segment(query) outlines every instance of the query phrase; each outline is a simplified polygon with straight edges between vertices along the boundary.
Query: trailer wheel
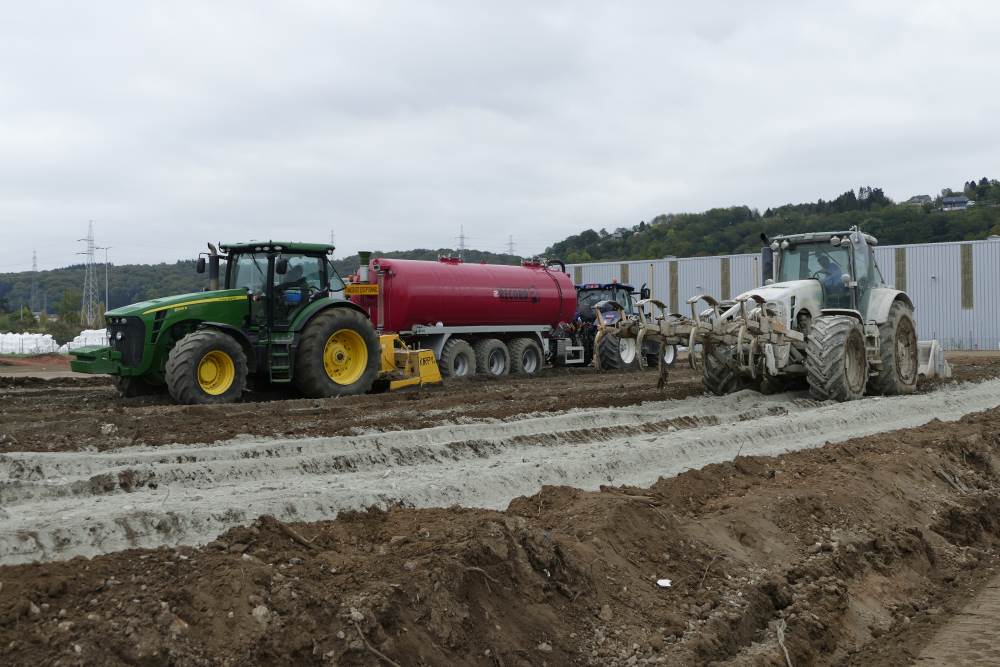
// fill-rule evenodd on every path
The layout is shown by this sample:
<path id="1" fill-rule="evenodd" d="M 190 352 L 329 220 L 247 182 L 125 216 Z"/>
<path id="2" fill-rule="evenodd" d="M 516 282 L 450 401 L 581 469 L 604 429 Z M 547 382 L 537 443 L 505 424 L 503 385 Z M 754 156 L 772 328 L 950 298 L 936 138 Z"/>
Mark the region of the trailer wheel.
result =
<path id="1" fill-rule="evenodd" d="M 476 359 L 472 346 L 465 340 L 458 338 L 450 338 L 443 347 L 440 359 L 438 361 L 440 371 L 443 377 L 462 378 L 469 377 L 475 373 L 476 367 Z"/>
<path id="2" fill-rule="evenodd" d="M 346 308 L 332 308 L 321 313 L 311 320 L 304 329 L 294 360 L 295 384 L 301 393 L 312 398 L 320 398 L 362 394 L 370 391 L 379 372 L 381 353 L 379 340 L 369 320 L 362 314 Z"/>
<path id="3" fill-rule="evenodd" d="M 544 358 L 541 347 L 537 341 L 526 337 L 514 339 L 509 345 L 510 359 L 510 372 L 514 374 L 533 375 L 538 373 L 542 368 Z"/>
<path id="4" fill-rule="evenodd" d="M 721 346 L 709 344 L 703 344 L 702 357 L 703 385 L 706 391 L 719 396 L 723 396 L 744 388 L 744 384 L 736 370 L 731 365 L 734 355 L 734 346 L 726 345 Z"/>
<path id="5" fill-rule="evenodd" d="M 475 353 L 477 374 L 493 377 L 500 377 L 508 374 L 511 364 L 509 351 L 502 341 L 495 339 L 483 339 L 476 342 L 473 346 Z"/>
<path id="6" fill-rule="evenodd" d="M 112 376 L 112 381 L 122 398 L 130 398 L 157 394 L 162 392 L 164 387 L 151 384 L 141 377 Z"/>
<path id="7" fill-rule="evenodd" d="M 677 345 L 671 345 L 661 346 L 657 344 L 658 352 L 646 355 L 646 364 L 649 369 L 655 369 L 659 367 L 659 350 L 662 350 L 663 358 L 663 365 L 668 368 L 672 367 L 676 364 Z"/>
<path id="8" fill-rule="evenodd" d="M 918 371 L 918 348 L 912 309 L 902 301 L 895 301 L 890 309 L 887 321 L 879 326 L 881 367 L 868 381 L 868 394 L 892 395 L 913 393 L 915 391 Z"/>
<path id="9" fill-rule="evenodd" d="M 170 351 L 165 370 L 167 388 L 172 398 L 180 404 L 209 404 L 234 402 L 240 398 L 246 386 L 247 374 L 247 361 L 242 346 L 230 336 L 217 330 L 199 330 L 185 335 Z"/>
<path id="10" fill-rule="evenodd" d="M 821 400 L 849 401 L 863 397 L 868 377 L 868 371 L 863 330 L 860 322 L 852 316 L 821 316 L 813 319 L 809 337 L 806 342 L 806 359 L 805 364 L 810 392 L 814 398 Z"/>

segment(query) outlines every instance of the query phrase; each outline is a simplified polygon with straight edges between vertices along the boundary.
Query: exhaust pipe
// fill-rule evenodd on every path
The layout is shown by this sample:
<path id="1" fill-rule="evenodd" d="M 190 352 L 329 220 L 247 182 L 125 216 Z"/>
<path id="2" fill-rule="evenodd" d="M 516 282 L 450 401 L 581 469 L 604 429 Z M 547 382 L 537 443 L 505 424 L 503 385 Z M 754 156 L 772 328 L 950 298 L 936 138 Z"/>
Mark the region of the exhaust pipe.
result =
<path id="1" fill-rule="evenodd" d="M 359 282 L 364 283 L 368 283 L 370 279 L 369 270 L 369 264 L 371 256 L 371 251 L 359 251 L 358 255 L 359 259 L 359 267 L 358 272 Z"/>
<path id="2" fill-rule="evenodd" d="M 216 246 L 210 243 L 208 245 L 210 251 L 209 256 L 208 276 L 209 282 L 209 291 L 215 291 L 220 289 L 220 258 Z"/>

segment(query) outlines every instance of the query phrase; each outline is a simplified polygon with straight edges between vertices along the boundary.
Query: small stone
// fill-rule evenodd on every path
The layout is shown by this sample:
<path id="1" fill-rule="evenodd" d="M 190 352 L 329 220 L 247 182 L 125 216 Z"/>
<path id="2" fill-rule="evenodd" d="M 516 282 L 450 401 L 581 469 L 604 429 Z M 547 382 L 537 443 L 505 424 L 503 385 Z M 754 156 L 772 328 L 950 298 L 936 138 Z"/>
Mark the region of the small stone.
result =
<path id="1" fill-rule="evenodd" d="M 819 553 L 822 549 L 822 543 L 816 542 L 807 549 L 808 553 L 813 554 Z"/>
<path id="2" fill-rule="evenodd" d="M 648 644 L 653 650 L 658 652 L 661 651 L 664 646 L 664 642 L 663 638 L 659 635 L 652 635 L 648 640 Z"/>
<path id="3" fill-rule="evenodd" d="M 336 633 L 337 638 L 341 640 L 345 639 L 347 634 L 343 633 L 345 632 L 341 630 Z"/>
<path id="4" fill-rule="evenodd" d="M 599 613 L 599 617 L 603 620 L 607 622 L 611 621 L 614 617 L 613 611 L 609 605 L 606 604 L 601 607 L 601 609 Z"/>
<path id="5" fill-rule="evenodd" d="M 101 435 L 108 436 L 115 434 L 118 430 L 117 426 L 112 423 L 104 423 L 100 428 Z"/>
<path id="6" fill-rule="evenodd" d="M 179 617 L 175 616 L 169 627 L 171 634 L 176 635 L 182 634 L 186 632 L 189 628 L 189 624 L 185 621 Z"/>
<path id="7" fill-rule="evenodd" d="M 553 649 L 550 643 L 545 642 L 541 642 L 536 646 L 536 650 L 545 653 L 551 653 Z"/>
<path id="8" fill-rule="evenodd" d="M 265 626 L 269 623 L 271 615 L 270 609 L 263 605 L 257 605 L 252 611 L 252 616 L 260 625 Z"/>
<path id="9" fill-rule="evenodd" d="M 248 549 L 248 545 L 244 543 L 232 543 L 228 548 L 229 552 L 234 553 L 243 553 Z"/>
<path id="10" fill-rule="evenodd" d="M 356 609 L 352 608 L 350 610 L 350 620 L 355 623 L 360 623 L 364 621 L 364 615 Z"/>
<path id="11" fill-rule="evenodd" d="M 302 558 L 294 557 L 290 559 L 289 559 L 288 563 L 291 565 L 301 565 L 303 562 Z"/>
<path id="12" fill-rule="evenodd" d="M 62 621 L 57 626 L 60 631 L 67 632 L 73 628 L 74 624 L 72 621 Z"/>
<path id="13" fill-rule="evenodd" d="M 76 654 L 81 654 L 82 652 L 82 646 L 79 644 L 73 644 L 73 649 Z"/>
<path id="14" fill-rule="evenodd" d="M 32 616 L 37 616 L 41 614 L 41 608 L 37 605 L 35 603 L 31 602 L 29 606 L 29 611 Z"/>

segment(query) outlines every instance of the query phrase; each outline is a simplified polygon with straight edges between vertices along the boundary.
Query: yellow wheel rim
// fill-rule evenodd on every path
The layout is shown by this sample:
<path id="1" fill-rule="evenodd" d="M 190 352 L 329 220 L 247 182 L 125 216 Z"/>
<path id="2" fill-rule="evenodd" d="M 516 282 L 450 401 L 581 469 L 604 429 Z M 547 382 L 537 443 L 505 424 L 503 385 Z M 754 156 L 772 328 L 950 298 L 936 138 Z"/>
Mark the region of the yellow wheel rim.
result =
<path id="1" fill-rule="evenodd" d="M 368 350 L 364 340 L 360 334 L 350 329 L 343 329 L 333 333 L 329 338 L 324 348 L 323 361 L 325 371 L 332 381 L 341 385 L 349 385 L 359 380 L 364 373 L 368 363 Z"/>
<path id="2" fill-rule="evenodd" d="M 198 364 L 197 375 L 199 386 L 205 393 L 215 396 L 223 394 L 230 389 L 234 382 L 236 373 L 234 360 L 227 354 L 219 350 L 214 350 L 205 354 Z"/>

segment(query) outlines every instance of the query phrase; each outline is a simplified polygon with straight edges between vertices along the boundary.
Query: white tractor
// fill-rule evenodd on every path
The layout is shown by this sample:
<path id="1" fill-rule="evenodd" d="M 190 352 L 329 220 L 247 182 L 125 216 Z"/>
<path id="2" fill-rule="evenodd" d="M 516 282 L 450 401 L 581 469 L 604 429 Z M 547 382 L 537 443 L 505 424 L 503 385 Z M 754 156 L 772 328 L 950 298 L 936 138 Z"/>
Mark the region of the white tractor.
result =
<path id="1" fill-rule="evenodd" d="M 849 401 L 867 395 L 889 395 L 913 393 L 919 376 L 951 375 L 937 342 L 917 343 L 913 304 L 906 293 L 886 285 L 874 257 L 875 238 L 854 228 L 848 231 L 788 235 L 765 241 L 763 256 L 765 284 L 722 304 L 706 294 L 690 298 L 692 318 L 667 313 L 660 302 L 653 303 L 661 310 L 659 316 L 620 323 L 621 335 L 647 336 L 667 344 L 687 344 L 692 365 L 702 366 L 704 386 L 709 391 L 720 396 L 744 388 L 757 388 L 768 394 L 805 379 L 813 396 L 822 400 Z M 701 300 L 708 304 L 708 309 L 697 310 Z"/>

